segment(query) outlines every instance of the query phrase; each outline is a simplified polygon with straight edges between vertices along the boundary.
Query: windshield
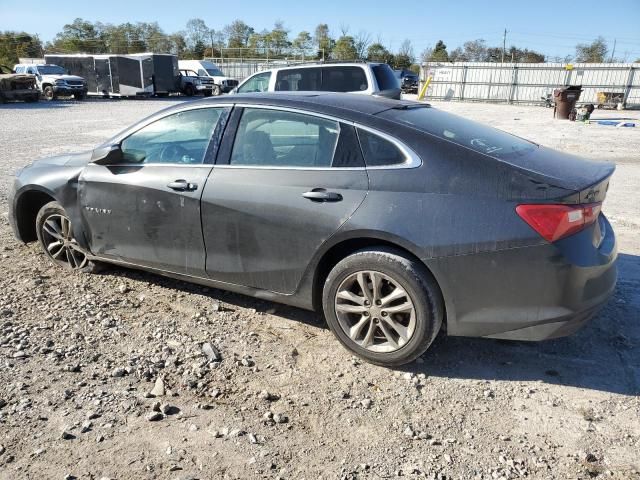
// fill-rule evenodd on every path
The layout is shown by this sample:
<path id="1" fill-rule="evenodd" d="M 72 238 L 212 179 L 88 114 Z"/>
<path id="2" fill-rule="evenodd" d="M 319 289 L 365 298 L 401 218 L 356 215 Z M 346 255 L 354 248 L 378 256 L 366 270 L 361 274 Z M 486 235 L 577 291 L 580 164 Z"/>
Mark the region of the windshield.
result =
<path id="1" fill-rule="evenodd" d="M 215 68 L 207 68 L 206 70 L 210 76 L 224 76 L 223 72 L 219 69 Z"/>
<path id="2" fill-rule="evenodd" d="M 42 75 L 65 75 L 66 71 L 61 67 L 56 65 L 45 65 L 43 66 L 38 66 L 37 69 L 39 74 Z"/>
<path id="3" fill-rule="evenodd" d="M 473 150 L 496 158 L 505 159 L 527 155 L 538 147 L 537 145 L 524 139 L 464 118 L 432 108 L 416 104 L 416 108 L 400 109 L 391 109 L 381 113 L 380 116 L 402 123 Z"/>

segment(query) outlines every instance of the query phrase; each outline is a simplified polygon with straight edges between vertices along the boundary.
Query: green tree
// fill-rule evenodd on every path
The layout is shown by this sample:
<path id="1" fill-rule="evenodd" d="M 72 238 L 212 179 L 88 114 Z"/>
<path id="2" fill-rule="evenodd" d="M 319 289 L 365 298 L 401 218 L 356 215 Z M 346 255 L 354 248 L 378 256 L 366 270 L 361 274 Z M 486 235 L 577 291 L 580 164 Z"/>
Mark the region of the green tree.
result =
<path id="1" fill-rule="evenodd" d="M 106 43 L 101 31 L 92 22 L 77 17 L 72 23 L 64 25 L 62 32 L 57 34 L 51 46 L 54 49 L 62 52 L 93 53 L 106 53 Z"/>
<path id="2" fill-rule="evenodd" d="M 279 21 L 276 21 L 273 29 L 269 32 L 267 40 L 267 46 L 274 57 L 280 57 L 284 55 L 286 51 L 290 48 L 291 44 L 288 37 L 289 30 L 285 29 L 283 22 Z"/>
<path id="3" fill-rule="evenodd" d="M 187 46 L 193 51 L 195 58 L 201 58 L 203 57 L 197 54 L 201 53 L 204 54 L 205 45 L 210 42 L 210 35 L 211 31 L 204 21 L 199 18 L 193 18 L 188 21 L 186 25 L 186 34 Z"/>
<path id="4" fill-rule="evenodd" d="M 448 52 L 447 51 L 447 47 L 441 39 L 436 44 L 432 52 L 431 51 L 430 61 L 435 61 L 444 62 L 449 60 Z"/>
<path id="5" fill-rule="evenodd" d="M 224 27 L 224 34 L 227 39 L 227 48 L 247 48 L 250 36 L 254 33 L 254 29 L 241 20 L 234 20 L 231 24 Z"/>
<path id="6" fill-rule="evenodd" d="M 366 60 L 374 62 L 392 63 L 394 57 L 392 53 L 380 43 L 375 42 L 368 47 L 367 51 Z"/>
<path id="7" fill-rule="evenodd" d="M 396 54 L 393 58 L 393 67 L 396 69 L 408 69 L 414 61 L 415 57 L 413 51 L 413 47 L 409 39 L 404 40 Z"/>
<path id="8" fill-rule="evenodd" d="M 333 39 L 330 35 L 329 28 L 327 24 L 320 24 L 315 28 L 314 39 L 315 43 L 317 47 L 317 52 L 318 58 L 329 58 L 335 43 Z"/>
<path id="9" fill-rule="evenodd" d="M 356 59 L 357 55 L 357 51 L 355 45 L 355 41 L 353 37 L 346 35 L 340 37 L 336 42 L 334 47 L 332 50 L 332 58 L 339 60 L 352 60 Z"/>
<path id="10" fill-rule="evenodd" d="M 4 31 L 0 33 L 0 63 L 12 68 L 14 64 L 18 63 L 19 57 L 25 57 L 36 58 L 42 56 L 42 44 L 36 35 L 24 32 Z"/>
<path id="11" fill-rule="evenodd" d="M 306 56 L 309 54 L 312 47 L 313 40 L 309 32 L 305 31 L 301 31 L 294 39 L 292 42 L 292 47 L 296 50 L 294 54 L 304 55 Z"/>
<path id="12" fill-rule="evenodd" d="M 605 61 L 608 51 L 608 47 L 604 38 L 600 36 L 589 44 L 580 44 L 576 45 L 576 51 L 575 60 L 576 62 L 593 63 L 601 63 Z"/>

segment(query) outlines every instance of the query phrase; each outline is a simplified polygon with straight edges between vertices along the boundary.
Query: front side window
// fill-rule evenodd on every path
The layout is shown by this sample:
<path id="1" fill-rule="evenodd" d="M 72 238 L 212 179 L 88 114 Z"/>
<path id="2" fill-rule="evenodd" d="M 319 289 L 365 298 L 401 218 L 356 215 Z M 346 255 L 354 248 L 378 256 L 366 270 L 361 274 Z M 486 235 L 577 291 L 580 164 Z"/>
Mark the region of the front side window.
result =
<path id="1" fill-rule="evenodd" d="M 268 90 L 269 82 L 271 76 L 271 72 L 265 72 L 252 76 L 248 81 L 238 88 L 238 93 L 247 93 L 264 92 Z"/>
<path id="2" fill-rule="evenodd" d="M 304 114 L 277 110 L 245 108 L 237 130 L 230 163 L 232 165 L 271 167 L 331 167 L 340 130 L 338 122 Z"/>
<path id="3" fill-rule="evenodd" d="M 391 166 L 403 164 L 407 160 L 405 155 L 396 144 L 380 136 L 358 127 L 358 135 L 367 167 Z"/>
<path id="4" fill-rule="evenodd" d="M 125 163 L 155 163 L 202 164 L 210 141 L 215 128 L 224 110 L 220 108 L 203 108 L 176 113 L 160 119 L 146 126 L 132 134 L 121 142 L 121 148 Z"/>

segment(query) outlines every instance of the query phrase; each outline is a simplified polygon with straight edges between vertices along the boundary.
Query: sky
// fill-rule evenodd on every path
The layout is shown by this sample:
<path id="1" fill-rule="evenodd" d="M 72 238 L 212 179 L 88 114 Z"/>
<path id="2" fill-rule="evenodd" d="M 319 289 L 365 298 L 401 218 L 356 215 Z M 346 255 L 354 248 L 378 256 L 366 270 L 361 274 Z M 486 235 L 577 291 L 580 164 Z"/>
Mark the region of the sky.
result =
<path id="1" fill-rule="evenodd" d="M 341 27 L 348 27 L 350 35 L 365 31 L 395 51 L 405 38 L 411 40 L 416 55 L 442 38 L 450 51 L 467 40 L 482 38 L 491 46 L 501 45 L 505 27 L 507 31 L 507 46 L 533 49 L 551 57 L 573 55 L 577 43 L 587 43 L 600 35 L 608 41 L 610 50 L 616 38 L 615 56 L 630 61 L 640 58 L 640 0 L 584 0 L 572 2 L 541 0 L 476 0 L 395 2 L 336 0 L 287 2 L 274 0 L 241 0 L 224 2 L 205 0 L 184 3 L 173 0 L 135 1 L 128 0 L 57 2 L 38 0 L 0 0 L 0 30 L 22 30 L 37 34 L 46 42 L 76 17 L 105 23 L 150 22 L 157 21 L 166 34 L 182 30 L 190 18 L 201 17 L 210 28 L 220 30 L 235 19 L 241 19 L 258 31 L 272 28 L 275 21 L 281 20 L 290 31 L 291 38 L 304 29 L 312 33 L 318 23 L 327 23 L 333 36 L 340 36 Z"/>

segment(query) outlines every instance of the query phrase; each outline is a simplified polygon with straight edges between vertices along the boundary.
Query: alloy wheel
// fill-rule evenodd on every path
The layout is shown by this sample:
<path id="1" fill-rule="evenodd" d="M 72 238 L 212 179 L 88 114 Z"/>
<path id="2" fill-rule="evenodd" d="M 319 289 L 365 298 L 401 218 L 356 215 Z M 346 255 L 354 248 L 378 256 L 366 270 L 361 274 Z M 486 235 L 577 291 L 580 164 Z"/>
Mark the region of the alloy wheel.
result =
<path id="1" fill-rule="evenodd" d="M 59 214 L 50 214 L 44 221 L 42 225 L 42 239 L 47 254 L 53 261 L 65 267 L 72 269 L 82 269 L 87 265 L 88 261 L 87 255 L 74 238 L 70 220 L 66 216 Z"/>
<path id="2" fill-rule="evenodd" d="M 358 271 L 345 278 L 337 290 L 335 298 L 335 310 L 340 326 L 349 338 L 360 347 L 370 351 L 386 353 L 395 351 L 407 344 L 414 334 L 416 325 L 416 313 L 414 303 L 407 291 L 402 287 L 399 281 L 383 273 L 374 271 Z"/>

